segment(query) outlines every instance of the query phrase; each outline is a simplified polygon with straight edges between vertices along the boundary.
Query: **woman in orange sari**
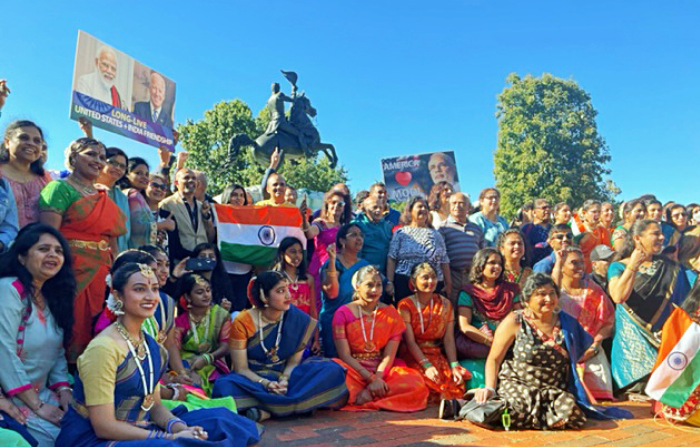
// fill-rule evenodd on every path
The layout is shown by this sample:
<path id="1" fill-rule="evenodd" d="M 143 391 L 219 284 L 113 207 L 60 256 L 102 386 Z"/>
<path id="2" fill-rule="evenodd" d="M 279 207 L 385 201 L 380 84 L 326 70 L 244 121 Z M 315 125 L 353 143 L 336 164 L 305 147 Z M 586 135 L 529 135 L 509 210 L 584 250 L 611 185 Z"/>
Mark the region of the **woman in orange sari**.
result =
<path id="1" fill-rule="evenodd" d="M 584 270 L 586 274 L 592 273 L 592 263 L 590 260 L 590 254 L 597 245 L 604 244 L 611 248 L 610 237 L 609 231 L 600 223 L 601 207 L 601 203 L 596 200 L 589 199 L 584 202 L 582 208 L 582 215 L 584 231 L 576 237 L 576 241 L 584 256 Z"/>
<path id="2" fill-rule="evenodd" d="M 411 272 L 410 285 L 415 294 L 401 300 L 398 305 L 398 310 L 406 325 L 406 331 L 399 355 L 410 367 L 423 373 L 426 385 L 430 390 L 431 400 L 461 398 L 464 394 L 464 377 L 469 378 L 470 374 L 457 363 L 454 333 L 454 312 L 451 302 L 435 292 L 437 284 L 437 275 L 433 267 L 426 262 L 415 265 Z"/>
<path id="3" fill-rule="evenodd" d="M 106 162 L 105 148 L 99 141 L 89 138 L 81 138 L 71 143 L 67 151 L 67 163 L 72 172 L 65 180 L 52 181 L 42 190 L 39 204 L 41 213 L 39 220 L 58 229 L 69 242 L 77 285 L 77 295 L 74 301 L 74 319 L 73 334 L 67 355 L 69 363 L 74 364 L 92 338 L 91 325 L 92 317 L 101 312 L 105 293 L 105 279 L 108 273 L 114 253 L 117 253 L 117 237 L 126 233 L 125 216 L 113 200 L 107 195 L 107 191 L 96 188 L 95 182 Z"/>
<path id="4" fill-rule="evenodd" d="M 333 359 L 347 370 L 346 385 L 350 393 L 348 404 L 341 410 L 352 411 L 368 411 L 385 410 L 401 412 L 414 412 L 426 409 L 429 392 L 420 373 L 405 366 L 405 362 L 395 359 L 396 354 L 402 335 L 406 328 L 404 323 L 396 309 L 379 302 L 383 290 L 381 275 L 374 266 L 367 266 L 360 269 L 352 278 L 352 284 L 355 291 L 352 302 L 339 308 L 333 318 L 333 335 L 339 358 Z"/>

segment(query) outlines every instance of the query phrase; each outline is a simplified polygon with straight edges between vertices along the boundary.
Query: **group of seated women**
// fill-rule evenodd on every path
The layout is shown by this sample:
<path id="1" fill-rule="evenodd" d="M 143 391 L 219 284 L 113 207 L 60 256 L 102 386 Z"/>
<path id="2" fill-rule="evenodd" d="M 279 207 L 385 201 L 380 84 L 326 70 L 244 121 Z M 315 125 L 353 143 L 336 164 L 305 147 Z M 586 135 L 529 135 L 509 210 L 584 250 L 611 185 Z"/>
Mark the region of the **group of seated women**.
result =
<path id="1" fill-rule="evenodd" d="M 357 256 L 364 239 L 359 227 L 350 223 L 339 228 L 335 245 L 330 245 L 319 279 L 322 297 L 320 338 L 315 317 L 314 278 L 307 274 L 301 241 L 283 240 L 274 270 L 261 272 L 249 282 L 248 295 L 252 307 L 231 317 L 209 277 L 177 268 L 170 274 L 167 257 L 158 247 L 145 246 L 123 252 L 113 261 L 107 281 L 106 308 L 94 322 L 94 337 L 78 360 L 74 378 L 70 377 L 63 346 L 71 336 L 74 311 L 72 302 L 61 298 L 75 293 L 76 283 L 67 241 L 56 229 L 40 223 L 23 227 L 7 254 L 0 258 L 0 292 L 5 297 L 0 308 L 0 362 L 13 367 L 0 369 L 0 407 L 7 430 L 0 430 L 0 440 L 20 437 L 31 445 L 107 446 L 112 440 L 131 445 L 196 445 L 245 446 L 259 441 L 265 418 L 312 414 L 316 409 L 418 411 L 439 400 L 441 417 L 459 414 L 466 391 L 472 388 L 476 402 L 484 402 L 496 395 L 506 400 L 512 427 L 536 429 L 580 428 L 587 417 L 608 418 L 630 417 L 628 413 L 609 407 L 596 407 L 597 400 L 612 399 L 612 383 L 634 383 L 654 352 L 630 353 L 628 328 L 641 328 L 640 319 L 657 332 L 674 303 L 685 307 L 688 279 L 679 277 L 678 264 L 661 255 L 664 238 L 656 221 L 641 220 L 633 224 L 621 250 L 622 259 L 609 265 L 609 292 L 617 307 L 611 303 L 602 289 L 585 274 L 584 255 L 573 246 L 558 251 L 552 276 L 518 270 L 512 259 L 523 255 L 522 236 L 509 230 L 502 234 L 497 245 L 508 249 L 484 248 L 474 256 L 468 285 L 459 293 L 457 306 L 438 292 L 439 275 L 430 262 L 414 264 L 406 287 L 411 292 L 394 306 L 384 302 L 386 278 L 377 269 Z M 618 328 L 612 343 L 612 369 L 601 345 Z M 206 248 L 220 261 L 216 246 Z M 177 301 L 165 293 L 176 289 Z"/>

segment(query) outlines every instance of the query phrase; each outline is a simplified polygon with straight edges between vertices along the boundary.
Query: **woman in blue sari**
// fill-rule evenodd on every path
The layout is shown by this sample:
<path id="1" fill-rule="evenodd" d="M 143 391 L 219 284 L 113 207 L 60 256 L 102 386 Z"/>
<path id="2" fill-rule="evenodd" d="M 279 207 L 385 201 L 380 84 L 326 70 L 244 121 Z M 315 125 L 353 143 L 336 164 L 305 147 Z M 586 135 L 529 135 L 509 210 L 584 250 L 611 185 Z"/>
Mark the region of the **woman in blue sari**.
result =
<path id="1" fill-rule="evenodd" d="M 241 447 L 253 444 L 259 440 L 259 431 L 254 423 L 225 409 L 200 410 L 189 412 L 179 406 L 171 413 L 160 401 L 158 381 L 167 366 L 167 351 L 141 329 L 144 320 L 152 316 L 156 309 L 158 300 L 158 281 L 152 269 L 145 264 L 127 263 L 114 272 L 112 280 L 114 299 L 110 301 L 111 312 L 118 314 L 123 313 L 118 320 L 93 339 L 78 360 L 78 374 L 75 379 L 74 400 L 61 422 L 61 431 L 55 445 L 78 447 L 106 447 L 114 444 L 137 447 L 142 446 L 196 446 Z"/>
<path id="2" fill-rule="evenodd" d="M 233 396 L 239 411 L 245 411 L 246 416 L 258 422 L 272 416 L 278 417 L 308 413 L 319 408 L 339 408 L 345 405 L 348 397 L 344 368 L 332 361 L 312 357 L 302 361 L 304 350 L 316 330 L 316 321 L 292 305 L 287 280 L 280 272 L 268 271 L 255 278 L 249 287 L 249 297 L 255 308 L 240 312 L 232 323 L 229 341 L 234 373 L 218 378 L 214 385 L 212 397 Z"/>
<path id="3" fill-rule="evenodd" d="M 664 236 L 658 222 L 647 218 L 634 223 L 621 251 L 621 261 L 611 262 L 608 271 L 610 297 L 617 303 L 611 365 L 613 377 L 619 388 L 630 387 L 650 374 L 655 363 L 660 341 L 659 332 L 673 309 L 673 305 L 681 306 L 690 290 L 688 279 L 678 263 L 660 255 L 663 249 Z M 698 309 L 683 309 L 692 314 Z"/>
<path id="4" fill-rule="evenodd" d="M 321 345 L 325 357 L 338 357 L 333 337 L 332 323 L 335 312 L 341 307 L 351 302 L 354 292 L 352 281 L 353 275 L 363 267 L 370 263 L 358 257 L 363 245 L 363 235 L 359 226 L 355 224 L 345 224 L 338 231 L 335 244 L 328 247 L 329 258 L 323 265 L 320 272 L 322 296 L 322 305 L 319 317 Z M 336 245 L 338 252 L 336 256 Z"/>

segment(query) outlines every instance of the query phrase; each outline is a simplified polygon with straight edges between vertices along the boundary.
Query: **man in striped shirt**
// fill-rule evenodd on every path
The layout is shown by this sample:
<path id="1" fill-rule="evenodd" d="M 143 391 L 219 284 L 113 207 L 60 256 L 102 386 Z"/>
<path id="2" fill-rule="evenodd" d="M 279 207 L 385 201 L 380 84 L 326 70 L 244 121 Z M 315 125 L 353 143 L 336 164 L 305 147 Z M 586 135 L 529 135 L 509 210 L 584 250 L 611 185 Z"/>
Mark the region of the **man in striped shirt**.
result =
<path id="1" fill-rule="evenodd" d="M 483 236 L 480 228 L 475 224 L 467 219 L 471 206 L 469 198 L 465 193 L 455 193 L 449 198 L 450 214 L 442 226 L 438 230 L 444 239 L 450 263 L 450 270 L 452 282 L 452 293 L 449 297 L 456 309 L 457 298 L 460 292 L 469 280 L 469 273 L 473 257 L 484 245 Z"/>

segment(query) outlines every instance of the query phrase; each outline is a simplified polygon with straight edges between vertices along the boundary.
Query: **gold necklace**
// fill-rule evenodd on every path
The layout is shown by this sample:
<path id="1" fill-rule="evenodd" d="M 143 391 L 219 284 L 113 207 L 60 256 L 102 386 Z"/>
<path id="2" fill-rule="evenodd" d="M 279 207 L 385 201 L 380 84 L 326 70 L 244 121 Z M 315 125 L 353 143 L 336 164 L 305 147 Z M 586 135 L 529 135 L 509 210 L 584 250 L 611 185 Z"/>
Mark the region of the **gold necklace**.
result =
<path id="1" fill-rule="evenodd" d="M 129 333 L 121 322 L 122 321 L 117 321 L 116 328 L 120 335 L 128 341 L 132 346 L 136 346 L 136 354 L 139 360 L 143 360 L 146 355 L 145 343 L 144 342 L 143 333 L 139 330 L 139 341 L 135 340 Z"/>
<path id="2" fill-rule="evenodd" d="M 68 176 L 66 180 L 79 192 L 83 195 L 91 195 L 96 193 L 96 189 L 94 188 L 94 184 L 87 185 L 72 176 Z"/>

